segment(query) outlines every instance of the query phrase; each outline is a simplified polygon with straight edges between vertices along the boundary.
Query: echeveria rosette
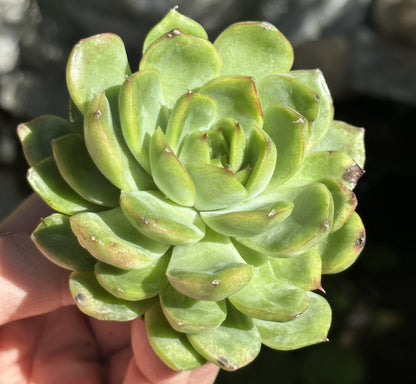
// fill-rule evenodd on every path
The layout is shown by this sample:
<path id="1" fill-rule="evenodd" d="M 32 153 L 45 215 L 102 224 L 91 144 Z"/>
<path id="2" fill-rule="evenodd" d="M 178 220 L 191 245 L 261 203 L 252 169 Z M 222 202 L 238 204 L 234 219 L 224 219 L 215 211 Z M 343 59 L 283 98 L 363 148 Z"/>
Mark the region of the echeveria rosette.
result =
<path id="1" fill-rule="evenodd" d="M 53 116 L 43 116 L 19 126 L 18 131 L 30 169 L 27 177 L 34 190 L 57 212 L 42 220 L 31 237 L 45 256 L 62 267 L 73 270 L 69 283 L 75 302 L 82 311 L 99 319 L 126 321 L 144 315 L 150 344 L 167 365 L 177 370 L 194 369 L 209 360 L 227 370 L 234 370 L 247 364 L 259 353 L 262 343 L 274 349 L 291 350 L 326 340 L 332 312 L 323 295 L 312 291 L 321 289 L 321 273 L 339 273 L 355 261 L 364 245 L 364 227 L 355 210 L 357 202 L 352 190 L 363 171 L 364 161 L 363 130 L 333 119 L 332 99 L 320 70 L 292 70 L 293 52 L 290 43 L 274 26 L 263 22 L 240 22 L 224 30 L 212 44 L 202 26 L 173 9 L 146 36 L 138 72 L 131 72 L 123 42 L 114 34 L 100 34 L 81 41 L 72 49 L 67 68 L 67 82 L 71 100 L 69 121 Z"/>

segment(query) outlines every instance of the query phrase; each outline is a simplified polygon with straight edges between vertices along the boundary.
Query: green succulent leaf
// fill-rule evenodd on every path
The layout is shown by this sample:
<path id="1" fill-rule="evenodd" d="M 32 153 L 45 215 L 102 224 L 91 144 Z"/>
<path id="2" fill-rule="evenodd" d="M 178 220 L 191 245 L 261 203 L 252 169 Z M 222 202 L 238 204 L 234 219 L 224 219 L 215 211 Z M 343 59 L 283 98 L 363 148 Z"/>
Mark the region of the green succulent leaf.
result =
<path id="1" fill-rule="evenodd" d="M 150 174 L 149 151 L 149 143 L 151 137 L 163 118 L 163 104 L 160 75 L 156 69 L 150 69 L 137 72 L 126 78 L 120 89 L 118 98 L 119 114 L 120 123 L 124 140 L 134 157 L 145 170 Z"/>
<path id="2" fill-rule="evenodd" d="M 253 319 L 254 323 L 260 333 L 261 337 L 262 343 L 271 348 L 279 350 L 291 350 L 300 348 L 317 343 L 327 341 L 327 335 L 330 325 L 332 316 L 330 307 L 327 301 L 321 296 L 312 292 L 307 292 L 310 302 L 308 309 L 294 320 L 287 322 L 275 322 Z"/>
<path id="3" fill-rule="evenodd" d="M 171 285 L 167 285 L 160 294 L 160 301 L 164 313 L 171 326 L 178 331 L 186 333 L 199 333 L 219 326 L 225 319 L 227 314 L 225 301 L 213 301 L 197 300 L 190 297 L 186 296 L 174 289 Z"/>
<path id="4" fill-rule="evenodd" d="M 269 106 L 265 113 L 263 129 L 270 137 L 275 144 L 277 154 L 276 165 L 268 187 L 273 189 L 289 180 L 302 164 L 305 152 L 305 145 L 308 135 L 308 125 L 306 120 L 299 114 L 291 108 L 280 105 Z"/>
<path id="5" fill-rule="evenodd" d="M 90 202 L 84 199 L 75 192 L 65 181 L 62 177 L 52 156 L 49 156 L 29 169 L 27 175 L 27 179 L 32 188 L 50 207 L 59 212 L 70 215 L 89 210 L 94 211 L 102 209 L 101 207 Z"/>
<path id="6" fill-rule="evenodd" d="M 232 305 L 227 305 L 227 318 L 221 325 L 216 328 L 196 334 L 186 334 L 193 347 L 203 356 L 208 360 L 228 371 L 234 371 L 250 363 L 259 354 L 261 347 L 261 342 L 260 335 L 253 323 L 252 319 L 236 310 Z"/>
<path id="7" fill-rule="evenodd" d="M 231 242 L 228 238 L 219 234 L 209 231 L 204 239 L 195 244 L 188 246 L 180 246 L 174 247 L 171 259 L 166 272 L 168 278 L 172 286 L 177 290 L 187 296 L 200 300 L 210 300 L 217 301 L 222 300 L 245 286 L 250 280 L 252 276 L 252 266 L 247 264 L 241 257 Z"/>
<path id="8" fill-rule="evenodd" d="M 333 151 L 339 151 L 347 154 L 357 163 L 360 168 L 364 168 L 365 158 L 364 135 L 364 128 L 359 128 L 341 121 L 334 120 L 331 124 L 331 129 L 329 129 L 326 135 L 321 142 L 314 146 L 311 150 L 314 151 L 328 150 Z"/>
<path id="9" fill-rule="evenodd" d="M 77 271 L 71 273 L 69 280 L 69 285 L 72 296 L 77 307 L 84 313 L 88 315 L 101 320 L 118 321 L 129 321 L 141 316 L 153 305 L 154 299 L 138 301 L 127 301 L 115 297 L 102 288 L 95 279 L 93 272 L 83 272 Z"/>
<path id="10" fill-rule="evenodd" d="M 325 274 L 329 274 L 338 273 L 346 269 L 357 259 L 363 248 L 365 243 L 365 230 L 361 219 L 355 211 L 341 228 L 331 233 L 326 240 L 317 246 L 317 249 L 321 256 L 322 260 L 322 272 Z"/>
<path id="11" fill-rule="evenodd" d="M 166 251 L 169 246 L 152 240 L 141 235 L 130 223 L 123 214 L 119 207 L 107 211 L 98 213 L 88 212 L 72 216 L 70 220 L 71 227 L 80 244 L 90 252 L 96 259 L 119 268 L 130 269 L 130 268 L 137 269 L 143 268 L 155 263 Z"/>
<path id="12" fill-rule="evenodd" d="M 160 128 L 158 128 L 151 139 L 149 156 L 150 160 L 153 179 L 160 191 L 177 204 L 188 207 L 193 207 L 195 200 L 195 185 L 190 175 L 168 144 L 165 136 Z"/>
<path id="13" fill-rule="evenodd" d="M 286 280 L 276 277 L 270 263 L 266 263 L 253 269 L 253 276 L 250 282 L 243 288 L 229 297 L 230 302 L 241 312 L 251 317 L 264 320 L 284 322 L 293 320 L 306 310 L 309 304 L 309 300 L 304 290 L 291 284 Z"/>
<path id="14" fill-rule="evenodd" d="M 21 143 L 26 160 L 30 166 L 33 166 L 40 161 L 52 155 L 51 141 L 55 139 L 71 132 L 69 122 L 59 117 L 51 115 L 44 115 L 28 122 L 19 124 L 17 131 L 18 136 Z"/>
<path id="15" fill-rule="evenodd" d="M 178 29 L 174 29 L 160 38 L 149 47 L 143 56 L 139 66 L 140 70 L 144 70 L 154 68 L 160 72 L 164 99 L 168 107 L 172 108 L 178 98 L 189 90 L 194 90 L 219 75 L 221 68 L 221 60 L 215 48 L 209 41 L 183 32 Z"/>
<path id="16" fill-rule="evenodd" d="M 192 346 L 188 340 L 186 334 L 173 329 L 164 315 L 160 303 L 156 302 L 145 314 L 145 322 L 147 334 L 150 343 L 156 353 L 167 366 L 174 370 L 181 371 L 191 370 L 199 367 L 206 361 Z"/>
<path id="17" fill-rule="evenodd" d="M 159 39 L 159 38 L 175 29 L 177 29 L 181 31 L 200 38 L 204 39 L 208 38 L 207 34 L 204 28 L 198 23 L 192 19 L 179 13 L 175 7 L 169 11 L 165 17 L 150 30 L 146 37 L 144 41 L 143 48 L 143 53 L 145 53 L 152 43 Z"/>
<path id="18" fill-rule="evenodd" d="M 270 257 L 269 261 L 273 269 L 275 276 L 279 279 L 283 279 L 289 283 L 301 288 L 306 291 L 318 289 L 322 289 L 321 282 L 322 262 L 319 254 L 316 250 L 312 249 L 293 258 L 284 258 Z"/>
<path id="19" fill-rule="evenodd" d="M 131 192 L 121 191 L 120 205 L 125 215 L 128 219 L 143 235 L 166 244 L 179 245 L 186 245 L 195 243 L 204 237 L 205 227 L 202 221 L 195 210 L 177 205 L 165 198 L 160 193 L 140 191 L 136 192 Z"/>
<path id="20" fill-rule="evenodd" d="M 102 174 L 112 183 L 120 189 L 129 190 L 146 189 L 152 186 L 152 182 L 149 176 L 135 160 L 125 143 L 120 129 L 113 120 L 109 102 L 105 93 L 101 93 L 92 100 L 85 115 L 85 122 L 84 129 L 86 146 L 91 157 Z"/>
<path id="21" fill-rule="evenodd" d="M 273 256 L 284 257 L 294 256 L 302 253 L 306 251 L 327 235 L 332 223 L 334 206 L 332 197 L 328 189 L 325 185 L 318 183 L 314 183 L 306 186 L 289 190 L 280 196 L 282 200 L 293 202 L 294 206 L 292 213 L 285 220 L 283 225 L 279 226 L 275 226 L 269 230 L 253 237 L 236 237 L 237 241 L 248 247 L 260 252 Z"/>
<path id="22" fill-rule="evenodd" d="M 70 55 L 67 66 L 66 77 L 68 89 L 72 99 L 80 111 L 84 114 L 86 113 L 90 102 L 99 94 L 110 88 L 118 86 L 122 84 L 127 76 L 131 73 L 124 44 L 120 37 L 114 34 L 108 33 L 104 33 L 81 40 L 78 44 L 76 44 Z"/>
<path id="23" fill-rule="evenodd" d="M 101 262 L 97 262 L 95 266 L 95 273 L 98 283 L 109 292 L 116 297 L 126 300 L 142 300 L 156 296 L 163 288 L 167 283 L 167 279 L 164 273 L 167 267 L 170 257 L 170 252 L 167 252 L 153 263 L 140 269 L 123 269 Z"/>
<path id="24" fill-rule="evenodd" d="M 84 271 L 88 271 L 93 269 L 96 261 L 78 242 L 70 227 L 69 216 L 58 213 L 55 213 L 42 220 L 31 235 L 31 239 L 44 256 L 54 263 L 66 269 Z"/>
<path id="25" fill-rule="evenodd" d="M 311 128 L 311 136 L 308 144 L 308 148 L 320 142 L 329 130 L 334 114 L 334 110 L 332 97 L 322 72 L 318 69 L 314 69 L 312 70 L 298 70 L 290 71 L 289 75 L 293 77 L 303 84 L 313 92 L 319 102 L 319 109 L 318 114 Z"/>
<path id="26" fill-rule="evenodd" d="M 223 61 L 222 75 L 241 75 L 254 77 L 257 81 L 271 74 L 285 72 L 289 71 L 292 66 L 294 58 L 292 46 L 283 34 L 275 27 L 269 23 L 265 22 L 240 22 L 232 25 L 224 30 L 217 38 L 214 43 Z"/>
<path id="27" fill-rule="evenodd" d="M 66 182 L 81 196 L 85 199 L 95 204 L 111 207 L 118 205 L 119 197 L 119 190 L 102 175 L 97 168 L 89 155 L 82 137 L 77 134 L 72 133 L 53 140 L 52 143 L 53 155 L 59 171 Z"/>

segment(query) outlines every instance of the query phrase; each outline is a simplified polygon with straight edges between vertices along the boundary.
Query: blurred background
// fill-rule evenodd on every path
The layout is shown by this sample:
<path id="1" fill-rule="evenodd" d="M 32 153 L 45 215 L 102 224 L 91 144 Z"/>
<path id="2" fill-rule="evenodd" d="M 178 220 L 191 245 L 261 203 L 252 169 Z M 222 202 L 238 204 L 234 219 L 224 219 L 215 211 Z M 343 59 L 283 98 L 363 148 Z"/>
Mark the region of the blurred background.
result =
<path id="1" fill-rule="evenodd" d="M 212 41 L 230 23 L 243 20 L 264 20 L 273 23 L 288 37 L 295 49 L 295 68 L 322 68 L 334 98 L 336 118 L 366 128 L 367 161 L 365 174 L 359 182 L 356 191 L 359 203 L 357 210 L 366 225 L 367 244 L 357 263 L 341 274 L 323 277 L 322 283 L 333 310 L 333 324 L 329 334 L 330 342 L 291 352 L 277 352 L 263 347 L 261 354 L 252 364 L 234 373 L 220 372 L 216 383 L 351 384 L 384 383 L 401 380 L 407 383 L 416 382 L 416 374 L 413 366 L 416 355 L 416 325 L 411 313 L 415 301 L 411 285 L 415 275 L 415 248 L 411 240 L 414 234 L 412 181 L 416 175 L 414 140 L 416 105 L 416 0 L 118 0 L 117 5 L 111 0 L 0 0 L 0 220 L 13 210 L 30 192 L 25 176 L 27 167 L 15 134 L 16 124 L 44 114 L 54 114 L 67 118 L 67 97 L 64 72 L 67 58 L 72 46 L 80 39 L 96 33 L 113 32 L 121 36 L 125 43 L 133 72 L 137 68 L 143 39 L 148 30 L 174 6 L 179 4 L 179 11 L 195 19 L 205 27 Z"/>

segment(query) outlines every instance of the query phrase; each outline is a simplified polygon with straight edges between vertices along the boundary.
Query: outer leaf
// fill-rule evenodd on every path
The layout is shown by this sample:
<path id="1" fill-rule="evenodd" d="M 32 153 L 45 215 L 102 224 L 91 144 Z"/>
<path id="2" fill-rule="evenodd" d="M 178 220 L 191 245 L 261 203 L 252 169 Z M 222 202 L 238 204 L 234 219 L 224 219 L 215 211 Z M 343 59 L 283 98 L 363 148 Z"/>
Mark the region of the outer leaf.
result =
<path id="1" fill-rule="evenodd" d="M 188 90 L 194 90 L 219 75 L 221 67 L 221 60 L 214 46 L 208 41 L 174 29 L 173 31 L 166 34 L 150 46 L 145 53 L 140 63 L 140 70 L 155 68 L 160 72 L 161 76 L 164 99 L 168 107 L 172 108 L 177 99 Z"/>
<path id="2" fill-rule="evenodd" d="M 269 262 L 253 269 L 253 277 L 249 283 L 243 288 L 229 297 L 232 304 L 240 311 L 251 317 L 264 320 L 284 322 L 292 320 L 300 315 L 309 306 L 309 300 L 304 290 L 293 285 L 283 279 L 276 277 Z"/>
<path id="3" fill-rule="evenodd" d="M 160 358 L 172 369 L 179 371 L 191 370 L 199 367 L 206 361 L 192 346 L 189 342 L 185 334 L 172 329 L 169 323 L 164 316 L 159 303 L 155 303 L 145 314 L 145 324 L 149 341 L 153 349 Z"/>
<path id="4" fill-rule="evenodd" d="M 51 140 L 70 133 L 70 122 L 56 116 L 48 115 L 44 115 L 35 119 L 25 123 L 19 124 L 17 131 L 18 136 L 21 142 L 24 154 L 27 161 L 30 166 L 33 166 L 40 161 L 52 155 Z"/>
<path id="5" fill-rule="evenodd" d="M 311 137 L 307 147 L 311 147 L 317 143 L 319 143 L 329 130 L 334 114 L 334 109 L 330 92 L 322 72 L 318 69 L 313 70 L 296 70 L 290 72 L 290 76 L 292 76 L 311 90 L 319 98 L 319 110 L 318 115 L 313 123 L 311 131 Z"/>
<path id="6" fill-rule="evenodd" d="M 89 154 L 102 174 L 120 189 L 129 190 L 146 189 L 151 187 L 152 183 L 150 177 L 138 164 L 125 144 L 119 127 L 117 127 L 113 121 L 109 103 L 105 94 L 101 93 L 92 101 L 85 115 L 85 122 L 84 126 L 85 136 L 85 141 Z"/>
<path id="7" fill-rule="evenodd" d="M 228 238 L 220 235 L 209 232 L 205 239 L 195 244 L 189 246 L 177 247 L 173 249 L 172 257 L 166 273 L 170 282 L 173 287 L 183 294 L 199 300 L 222 300 L 243 287 L 249 282 L 252 276 L 252 267 L 243 260 Z"/>
<path id="8" fill-rule="evenodd" d="M 120 115 L 119 117 L 123 136 L 128 147 L 141 166 L 150 174 L 150 168 L 148 148 L 150 139 L 160 122 L 163 115 L 163 111 L 162 107 L 163 101 L 161 92 L 160 76 L 157 70 L 152 69 L 137 72 L 126 78 L 119 92 L 118 101 Z"/>
<path id="9" fill-rule="evenodd" d="M 208 38 L 207 34 L 204 28 L 198 23 L 192 19 L 183 15 L 176 10 L 176 8 L 172 8 L 167 14 L 160 22 L 153 27 L 147 35 L 144 42 L 143 47 L 143 54 L 148 49 L 150 45 L 164 35 L 175 29 L 179 29 L 181 31 L 204 39 Z"/>
<path id="10" fill-rule="evenodd" d="M 69 215 L 89 210 L 94 211 L 98 210 L 102 208 L 80 197 L 64 180 L 59 172 L 52 155 L 39 162 L 28 170 L 27 179 L 33 189 L 50 207 L 59 212 Z"/>
<path id="11" fill-rule="evenodd" d="M 254 323 L 257 327 L 261 335 L 262 343 L 271 348 L 279 350 L 291 350 L 300 348 L 320 342 L 327 341 L 327 335 L 331 321 L 331 308 L 325 299 L 321 296 L 311 292 L 306 292 L 310 300 L 310 305 L 307 310 L 296 319 L 289 322 L 279 323 L 254 319 Z"/>
<path id="12" fill-rule="evenodd" d="M 239 75 L 252 76 L 258 81 L 267 75 L 289 71 L 292 66 L 294 58 L 292 46 L 285 36 L 272 25 L 266 22 L 240 22 L 232 25 L 226 29 L 219 35 L 214 44 L 218 50 L 223 61 L 222 75 Z"/>
<path id="13" fill-rule="evenodd" d="M 42 253 L 46 257 L 51 261 L 61 267 L 71 270 L 92 270 L 96 261 L 85 249 L 81 247 L 71 229 L 68 216 L 59 213 L 55 213 L 43 219 L 31 235 L 32 240 L 36 246 Z"/>
<path id="14" fill-rule="evenodd" d="M 93 203 L 109 207 L 113 207 L 118 204 L 119 196 L 119 190 L 102 175 L 97 168 L 89 155 L 82 137 L 77 134 L 68 134 L 52 141 L 52 145 L 54 157 L 59 170 L 64 179 L 80 196 Z"/>
<path id="15" fill-rule="evenodd" d="M 318 252 L 312 249 L 293 258 L 280 258 L 270 257 L 269 260 L 275 274 L 277 278 L 286 280 L 289 283 L 299 287 L 305 290 L 309 290 L 322 289 L 321 284 L 321 277 L 322 265 L 321 258 Z"/>
<path id="16" fill-rule="evenodd" d="M 190 207 L 194 205 L 195 197 L 195 186 L 191 177 L 178 158 L 168 145 L 165 136 L 160 128 L 158 128 L 151 139 L 149 155 L 153 179 L 160 191 L 177 204 Z"/>
<path id="17" fill-rule="evenodd" d="M 144 314 L 154 302 L 154 298 L 142 301 L 127 301 L 116 298 L 103 289 L 97 282 L 94 276 L 93 272 L 73 272 L 70 276 L 69 283 L 70 290 L 74 300 L 79 309 L 86 314 L 101 320 L 120 321 L 130 321 Z"/>
<path id="18" fill-rule="evenodd" d="M 295 111 L 288 107 L 280 105 L 275 105 L 270 107 L 266 110 L 263 128 L 267 133 L 276 146 L 277 157 L 273 175 L 269 185 L 273 189 L 287 181 L 300 167 L 303 161 L 305 152 L 305 143 L 307 142 L 308 130 L 307 121 Z"/>
<path id="19" fill-rule="evenodd" d="M 70 222 L 72 230 L 77 237 L 79 243 L 91 253 L 95 258 L 113 266 L 126 269 L 135 268 L 143 268 L 155 263 L 167 250 L 169 246 L 155 242 L 141 235 L 129 222 L 124 216 L 120 208 L 116 208 L 105 212 L 97 213 L 87 212 L 70 217 Z"/>
<path id="20" fill-rule="evenodd" d="M 261 127 L 263 122 L 262 107 L 253 78 L 242 76 L 225 76 L 214 79 L 200 88 L 198 92 L 211 96 L 217 101 L 218 108 L 217 113 L 218 119 L 227 118 L 231 118 L 240 123 L 248 138 L 255 127 Z"/>
<path id="21" fill-rule="evenodd" d="M 325 241 L 317 247 L 322 259 L 322 272 L 325 274 L 338 273 L 348 268 L 357 258 L 363 249 L 365 242 L 365 230 L 362 222 L 358 214 L 354 212 L 342 227 L 336 231 L 331 233 Z"/>
<path id="22" fill-rule="evenodd" d="M 141 269 L 131 269 L 127 270 L 118 268 L 98 261 L 95 267 L 95 275 L 100 285 L 113 295 L 122 299 L 129 300 L 141 300 L 156 296 L 163 288 L 167 284 L 167 280 L 165 273 L 170 257 L 170 251 L 151 264 Z"/>
<path id="23" fill-rule="evenodd" d="M 284 225 L 276 226 L 271 229 L 256 236 L 250 237 L 238 237 L 237 241 L 250 248 L 273 256 L 284 257 L 294 256 L 302 253 L 309 249 L 328 234 L 328 230 L 330 229 L 333 216 L 333 201 L 330 193 L 326 186 L 316 183 L 300 188 L 294 189 L 279 197 L 285 200 L 293 201 L 294 208 L 290 216 L 284 221 Z"/>
<path id="24" fill-rule="evenodd" d="M 188 334 L 188 339 L 197 351 L 208 360 L 228 371 L 234 371 L 250 363 L 257 356 L 260 351 L 261 347 L 260 335 L 250 318 L 239 312 L 229 304 L 227 307 L 227 319 L 218 327 L 211 330 L 196 334 Z"/>
<path id="25" fill-rule="evenodd" d="M 122 190 L 120 202 L 121 208 L 128 219 L 143 235 L 166 244 L 183 245 L 192 244 L 204 237 L 205 227 L 194 209 L 179 206 L 166 199 L 160 194 L 141 191 L 136 193 L 123 191 Z"/>
<path id="26" fill-rule="evenodd" d="M 288 75 L 272 75 L 265 78 L 258 83 L 258 89 L 263 108 L 265 110 L 271 106 L 278 104 L 290 107 L 303 116 L 311 123 L 316 119 L 319 109 L 319 100 L 315 94 L 304 85 Z"/>
<path id="27" fill-rule="evenodd" d="M 223 322 L 226 317 L 226 305 L 225 301 L 209 301 L 197 300 L 184 295 L 174 289 L 171 285 L 167 285 L 160 294 L 160 299 L 162 308 L 165 315 L 172 327 L 178 331 L 188 333 L 199 333 L 217 327 Z"/>
<path id="28" fill-rule="evenodd" d="M 82 40 L 75 46 L 70 55 L 67 66 L 66 78 L 69 92 L 78 109 L 84 114 L 87 112 L 88 105 L 94 97 L 108 89 L 122 84 L 127 76 L 131 73 L 123 41 L 116 35 L 109 33 L 104 33 L 87 38 Z"/>
<path id="29" fill-rule="evenodd" d="M 322 141 L 312 148 L 312 151 L 317 151 L 326 150 L 343 152 L 347 154 L 356 161 L 360 168 L 364 168 L 365 158 L 364 135 L 364 129 L 356 127 L 341 121 L 334 121 L 331 122 L 331 127 Z"/>

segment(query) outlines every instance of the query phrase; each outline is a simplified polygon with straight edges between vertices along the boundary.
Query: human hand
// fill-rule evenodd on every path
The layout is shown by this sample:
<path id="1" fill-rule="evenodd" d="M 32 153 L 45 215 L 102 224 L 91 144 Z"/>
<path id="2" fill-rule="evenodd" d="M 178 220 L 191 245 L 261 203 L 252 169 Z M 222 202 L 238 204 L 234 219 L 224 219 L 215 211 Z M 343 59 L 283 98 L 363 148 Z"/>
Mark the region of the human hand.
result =
<path id="1" fill-rule="evenodd" d="M 140 318 L 130 322 L 113 322 L 96 320 L 81 313 L 74 305 L 68 286 L 69 272 L 48 261 L 36 248 L 30 239 L 30 234 L 41 219 L 52 212 L 36 195 L 32 195 L 0 224 L 0 384 L 14 383 L 19 384 L 76 384 L 210 384 L 214 382 L 219 368 L 210 363 L 192 371 L 180 372 L 173 371 L 162 362 L 153 351 L 147 339 L 144 323 Z"/>

